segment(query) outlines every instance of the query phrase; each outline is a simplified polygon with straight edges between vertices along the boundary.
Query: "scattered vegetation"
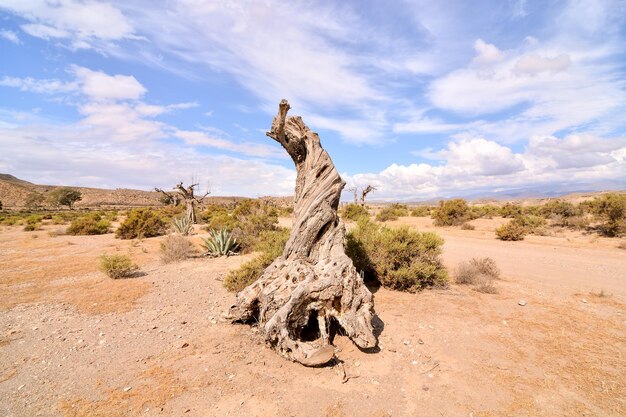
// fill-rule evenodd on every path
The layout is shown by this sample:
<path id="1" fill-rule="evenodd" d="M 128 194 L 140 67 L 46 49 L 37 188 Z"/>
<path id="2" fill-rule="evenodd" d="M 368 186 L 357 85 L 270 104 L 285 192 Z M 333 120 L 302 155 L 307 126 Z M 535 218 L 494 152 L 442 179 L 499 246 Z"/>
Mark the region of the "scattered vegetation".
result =
<path id="1" fill-rule="evenodd" d="M 40 209 L 43 205 L 45 198 L 42 193 L 35 192 L 31 192 L 26 198 L 24 205 L 27 209 L 32 210 Z"/>
<path id="2" fill-rule="evenodd" d="M 441 201 L 440 200 L 439 205 L 432 213 L 432 217 L 436 226 L 453 226 L 460 225 L 471 219 L 471 215 L 469 207 L 467 203 L 464 199 L 451 199 L 453 200 Z"/>
<path id="3" fill-rule="evenodd" d="M 475 226 L 469 223 L 465 222 L 466 223 L 461 224 L 461 229 L 464 230 L 475 230 Z"/>
<path id="4" fill-rule="evenodd" d="M 340 211 L 340 215 L 343 219 L 355 221 L 358 221 L 359 218 L 366 217 L 370 217 L 368 210 L 363 206 L 354 203 L 350 203 L 343 206 Z"/>
<path id="5" fill-rule="evenodd" d="M 69 227 L 67 228 L 66 233 L 72 235 L 97 235 L 109 233 L 111 225 L 110 221 L 104 218 L 98 213 L 93 213 L 74 219 L 71 223 Z"/>
<path id="6" fill-rule="evenodd" d="M 400 217 L 409 215 L 409 211 L 407 206 L 402 204 L 396 203 L 383 207 L 377 215 L 375 220 L 382 222 L 397 220 L 399 216 Z"/>
<path id="7" fill-rule="evenodd" d="M 131 277 L 138 269 L 138 266 L 126 255 L 115 255 L 117 254 L 109 255 L 104 254 L 100 256 L 100 270 L 111 278 L 115 279 Z"/>
<path id="8" fill-rule="evenodd" d="M 236 239 L 224 228 L 219 231 L 211 229 L 209 238 L 204 238 L 203 246 L 206 250 L 206 255 L 214 257 L 235 255 L 239 249 L 239 245 Z"/>
<path id="9" fill-rule="evenodd" d="M 131 210 L 128 214 L 128 217 L 120 225 L 116 231 L 116 236 L 122 239 L 146 238 L 164 235 L 166 232 L 167 226 L 165 222 L 157 213 L 150 209 L 144 208 Z"/>
<path id="10" fill-rule="evenodd" d="M 523 211 L 522 206 L 516 203 L 508 203 L 508 201 L 505 205 L 500 208 L 500 215 L 505 218 L 514 218 L 523 214 Z"/>
<path id="11" fill-rule="evenodd" d="M 422 205 L 414 208 L 413 209 L 410 214 L 414 217 L 426 217 L 430 216 L 433 209 L 433 207 L 431 206 Z"/>
<path id="12" fill-rule="evenodd" d="M 357 227 L 347 235 L 346 253 L 353 261 L 357 270 L 362 271 L 367 279 L 375 279 L 382 285 L 389 288 L 403 291 L 414 292 L 430 286 L 445 286 L 447 282 L 447 273 L 440 260 L 441 248 L 444 240 L 434 233 L 421 233 L 413 231 L 406 227 L 400 228 L 392 228 L 382 227 L 367 219 L 360 219 Z"/>
<path id="13" fill-rule="evenodd" d="M 487 257 L 485 258 L 473 258 L 469 261 L 459 263 L 455 271 L 455 280 L 457 284 L 468 285 L 473 285 L 475 290 L 480 292 L 492 294 L 499 292 L 493 281 L 500 279 L 500 271 L 495 262 L 492 258 Z"/>
<path id="14" fill-rule="evenodd" d="M 56 206 L 67 206 L 71 210 L 74 203 L 82 199 L 82 193 L 79 191 L 71 188 L 64 187 L 58 188 L 50 192 L 48 196 L 48 201 L 51 205 Z"/>
<path id="15" fill-rule="evenodd" d="M 190 257 L 194 254 L 195 251 L 192 243 L 186 238 L 180 235 L 168 235 L 160 244 L 160 258 L 163 263 L 171 263 L 181 261 Z"/>
<path id="16" fill-rule="evenodd" d="M 266 268 L 278 257 L 282 254 L 290 233 L 290 229 L 282 228 L 278 228 L 277 230 L 265 231 L 261 233 L 253 248 L 254 251 L 261 252 L 261 255 L 248 262 L 244 263 L 239 269 L 230 272 L 224 280 L 223 284 L 229 291 L 236 292 L 241 290 L 258 279 Z"/>

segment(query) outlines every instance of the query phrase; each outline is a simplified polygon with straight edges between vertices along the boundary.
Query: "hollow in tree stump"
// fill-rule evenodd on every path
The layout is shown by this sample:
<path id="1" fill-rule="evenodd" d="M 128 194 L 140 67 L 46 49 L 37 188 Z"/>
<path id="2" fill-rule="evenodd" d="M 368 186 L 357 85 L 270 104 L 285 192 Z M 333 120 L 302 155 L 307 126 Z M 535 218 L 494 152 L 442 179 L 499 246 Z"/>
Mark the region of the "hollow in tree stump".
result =
<path id="1" fill-rule="evenodd" d="M 333 325 L 339 325 L 350 339 L 361 348 L 374 348 L 377 343 L 372 324 L 374 314 L 373 297 L 344 250 L 345 227 L 337 212 L 341 192 L 345 185 L 328 154 L 321 146 L 319 136 L 308 128 L 299 116 L 286 117 L 290 106 L 286 100 L 282 100 L 268 136 L 280 143 L 294 161 L 297 171 L 294 207 L 294 221 L 292 231 L 283 253 L 264 272 L 260 278 L 237 295 L 236 304 L 230 308 L 229 316 L 235 322 L 257 322 L 268 344 L 284 357 L 307 366 L 320 366 L 334 359 L 334 350 L 330 343 L 329 332 Z"/>

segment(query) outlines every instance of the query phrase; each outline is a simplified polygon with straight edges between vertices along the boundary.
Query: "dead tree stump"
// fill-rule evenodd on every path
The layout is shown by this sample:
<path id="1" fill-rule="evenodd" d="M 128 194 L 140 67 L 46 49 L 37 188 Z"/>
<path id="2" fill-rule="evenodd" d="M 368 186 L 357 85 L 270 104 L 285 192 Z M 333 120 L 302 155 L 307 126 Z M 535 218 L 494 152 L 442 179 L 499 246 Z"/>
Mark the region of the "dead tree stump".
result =
<path id="1" fill-rule="evenodd" d="M 339 325 L 347 336 L 361 348 L 374 348 L 377 343 L 372 324 L 374 314 L 373 297 L 344 250 L 345 227 L 337 214 L 340 195 L 345 183 L 339 175 L 329 155 L 321 146 L 319 136 L 308 128 L 299 116 L 286 117 L 290 106 L 286 100 L 282 100 L 268 136 L 280 143 L 294 161 L 297 171 L 293 228 L 283 253 L 264 272 L 258 280 L 237 294 L 236 304 L 230 308 L 229 316 L 235 322 L 257 322 L 268 344 L 284 357 L 307 366 L 320 366 L 334 359 L 334 351 L 329 339 L 329 332 L 333 325 Z"/>

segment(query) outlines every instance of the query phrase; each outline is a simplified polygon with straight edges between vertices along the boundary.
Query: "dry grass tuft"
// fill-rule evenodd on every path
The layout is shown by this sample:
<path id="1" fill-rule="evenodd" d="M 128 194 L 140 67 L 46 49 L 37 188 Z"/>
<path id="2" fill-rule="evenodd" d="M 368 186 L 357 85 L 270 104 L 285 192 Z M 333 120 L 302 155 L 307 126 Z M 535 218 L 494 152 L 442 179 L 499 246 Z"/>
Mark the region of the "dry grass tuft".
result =
<path id="1" fill-rule="evenodd" d="M 499 291 L 492 281 L 500 279 L 500 271 L 496 263 L 492 258 L 487 257 L 485 258 L 473 258 L 469 261 L 459 263 L 455 272 L 455 279 L 457 284 L 469 285 L 473 285 L 477 291 L 489 294 L 494 294 Z"/>
<path id="2" fill-rule="evenodd" d="M 182 261 L 192 256 L 196 252 L 191 242 L 185 237 L 178 235 L 168 235 L 160 245 L 160 258 L 163 263 L 170 263 Z"/>

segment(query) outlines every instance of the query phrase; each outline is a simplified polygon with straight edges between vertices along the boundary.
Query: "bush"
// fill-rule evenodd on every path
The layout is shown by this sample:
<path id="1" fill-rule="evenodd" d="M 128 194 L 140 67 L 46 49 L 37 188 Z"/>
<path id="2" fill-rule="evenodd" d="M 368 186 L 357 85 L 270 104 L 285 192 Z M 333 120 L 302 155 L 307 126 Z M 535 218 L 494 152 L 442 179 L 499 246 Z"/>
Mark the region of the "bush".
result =
<path id="1" fill-rule="evenodd" d="M 523 240 L 527 232 L 525 227 L 519 222 L 514 219 L 496 229 L 496 235 L 500 240 L 509 241 L 516 241 Z"/>
<path id="2" fill-rule="evenodd" d="M 41 208 L 45 200 L 45 198 L 42 193 L 35 192 L 31 192 L 27 197 L 24 204 L 25 207 L 32 210 Z"/>
<path id="3" fill-rule="evenodd" d="M 138 266 L 126 255 L 108 255 L 104 254 L 100 256 L 100 270 L 104 272 L 108 277 L 115 279 L 130 277 L 138 270 Z"/>
<path id="4" fill-rule="evenodd" d="M 461 225 L 461 229 L 464 230 L 475 230 L 475 226 L 471 224 L 466 222 Z"/>
<path id="5" fill-rule="evenodd" d="M 553 216 L 559 216 L 563 218 L 567 218 L 582 215 L 582 209 L 569 202 L 562 200 L 552 200 L 548 202 L 539 208 L 540 214 L 545 217 L 549 218 Z"/>
<path id="6" fill-rule="evenodd" d="M 352 259 L 357 270 L 362 271 L 366 278 L 378 280 L 382 286 L 403 291 L 414 292 L 430 286 L 444 286 L 447 282 L 447 273 L 440 260 L 441 248 L 444 240 L 434 233 L 421 233 L 410 230 L 406 227 L 400 228 L 392 228 L 382 227 L 366 219 L 360 219 L 357 227 L 347 235 L 346 248 L 346 254 Z"/>
<path id="7" fill-rule="evenodd" d="M 70 226 L 67 229 L 66 233 L 72 235 L 97 235 L 109 233 L 111 224 L 108 220 L 104 219 L 98 214 L 94 213 L 81 217 L 77 218 L 71 222 Z"/>
<path id="8" fill-rule="evenodd" d="M 348 220 L 356 221 L 362 217 L 370 217 L 368 210 L 365 207 L 352 203 L 344 205 L 340 211 L 341 217 Z"/>
<path id="9" fill-rule="evenodd" d="M 543 217 L 532 215 L 523 215 L 516 217 L 513 221 L 525 228 L 526 233 L 530 234 L 536 232 L 534 231 L 546 225 L 546 221 Z"/>
<path id="10" fill-rule="evenodd" d="M 172 225 L 175 231 L 179 233 L 184 236 L 190 235 L 193 229 L 193 224 L 187 216 L 182 216 L 180 217 L 174 217 L 172 220 Z"/>
<path id="11" fill-rule="evenodd" d="M 480 218 L 491 218 L 500 214 L 500 208 L 496 206 L 492 205 L 475 205 L 470 207 L 470 212 L 471 218 L 475 219 Z"/>
<path id="12" fill-rule="evenodd" d="M 460 225 L 471 219 L 470 211 L 466 201 L 463 199 L 453 199 L 439 202 L 439 206 L 432 212 L 432 218 L 436 221 L 433 223 L 437 226 L 449 226 Z"/>
<path id="13" fill-rule="evenodd" d="M 383 208 L 376 216 L 376 220 L 382 222 L 396 220 L 400 217 L 409 215 L 409 211 L 407 206 L 402 204 L 395 203 L 390 205 Z"/>
<path id="14" fill-rule="evenodd" d="M 179 235 L 168 235 L 160 244 L 160 258 L 163 263 L 171 263 L 181 261 L 190 257 L 195 251 L 192 243 L 184 237 Z"/>
<path id="15" fill-rule="evenodd" d="M 500 278 L 500 271 L 495 262 L 492 258 L 487 257 L 485 258 L 473 258 L 468 262 L 463 262 L 459 263 L 455 271 L 455 280 L 457 284 L 468 285 L 474 285 L 476 290 L 480 292 L 492 294 L 497 293 L 497 289 L 493 283 L 493 281 Z"/>
<path id="16" fill-rule="evenodd" d="M 166 234 L 167 226 L 164 220 L 156 213 L 153 210 L 145 208 L 131 210 L 128 214 L 128 217 L 122 222 L 116 231 L 116 236 L 122 239 L 147 238 Z"/>
<path id="17" fill-rule="evenodd" d="M 50 204 L 56 206 L 63 205 L 67 206 L 71 210 L 74 203 L 82 199 L 82 193 L 79 191 L 71 188 L 64 187 L 58 188 L 49 193 L 48 200 Z"/>
<path id="18" fill-rule="evenodd" d="M 626 194 L 608 193 L 601 197 L 597 197 L 592 201 L 593 213 L 596 219 L 602 222 L 598 228 L 601 234 L 610 237 L 617 237 L 626 234 Z"/>
<path id="19" fill-rule="evenodd" d="M 513 218 L 519 216 L 523 214 L 523 210 L 521 206 L 519 204 L 511 203 L 506 203 L 505 205 L 500 208 L 500 215 L 505 218 Z"/>
<path id="20" fill-rule="evenodd" d="M 42 217 L 38 215 L 28 215 L 24 220 L 25 225 L 23 229 L 25 231 L 34 231 L 39 230 L 41 229 L 41 225 Z"/>
<path id="21" fill-rule="evenodd" d="M 433 208 L 430 206 L 421 205 L 423 206 L 418 206 L 414 208 L 411 212 L 411 216 L 416 217 L 427 217 L 431 215 L 431 212 Z"/>
<path id="22" fill-rule="evenodd" d="M 262 232 L 252 249 L 262 252 L 261 255 L 244 264 L 238 269 L 230 272 L 224 280 L 223 284 L 227 290 L 234 292 L 240 291 L 258 279 L 264 271 L 277 257 L 281 256 L 290 234 L 290 230 L 285 228 L 279 228 L 275 230 Z"/>

